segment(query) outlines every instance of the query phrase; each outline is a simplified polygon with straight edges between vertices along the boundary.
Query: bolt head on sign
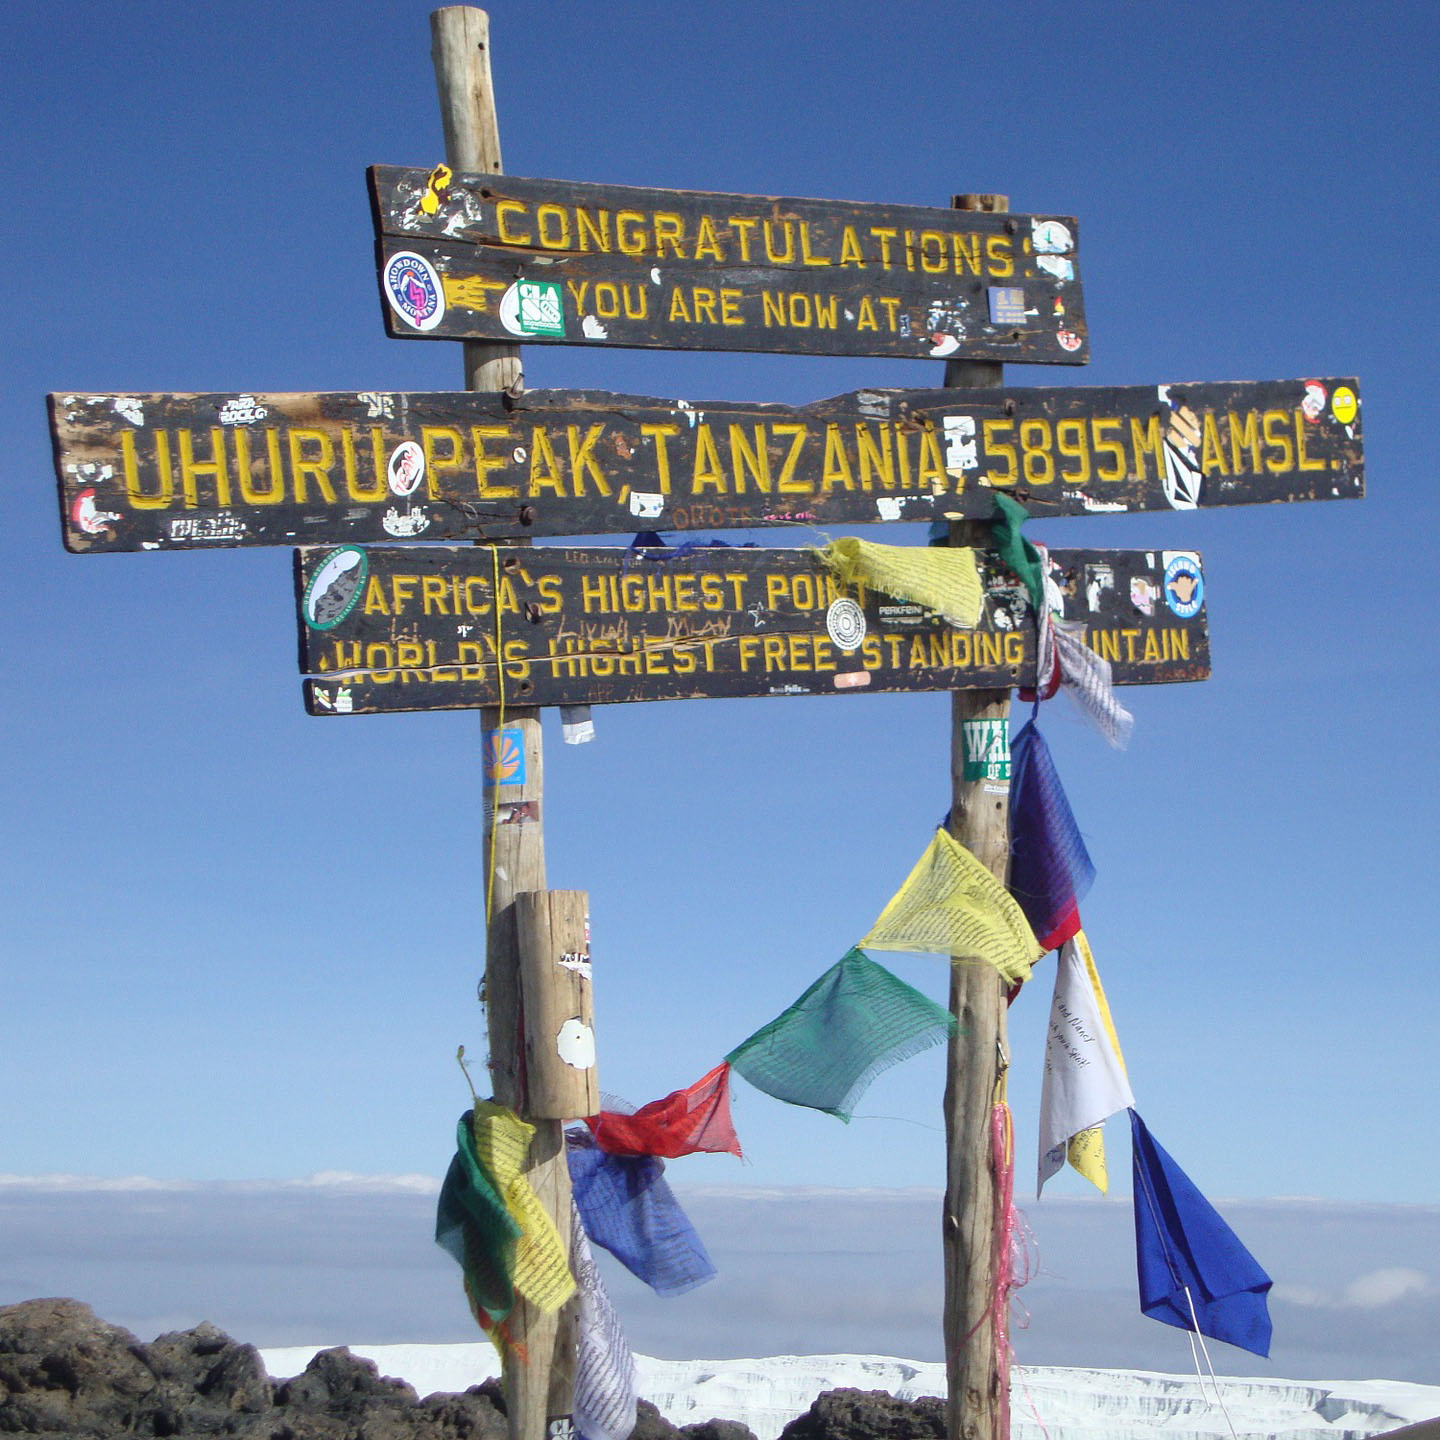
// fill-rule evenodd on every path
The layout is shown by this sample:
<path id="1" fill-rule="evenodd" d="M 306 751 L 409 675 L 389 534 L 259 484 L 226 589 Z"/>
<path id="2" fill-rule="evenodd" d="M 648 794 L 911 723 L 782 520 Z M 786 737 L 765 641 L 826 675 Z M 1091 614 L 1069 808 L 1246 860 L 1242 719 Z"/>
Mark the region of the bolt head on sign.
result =
<path id="1" fill-rule="evenodd" d="M 963 756 L 962 779 L 966 781 L 988 780 L 1009 781 L 1011 771 L 1011 761 L 1008 732 L 1008 719 L 993 719 L 969 720 L 962 723 Z"/>

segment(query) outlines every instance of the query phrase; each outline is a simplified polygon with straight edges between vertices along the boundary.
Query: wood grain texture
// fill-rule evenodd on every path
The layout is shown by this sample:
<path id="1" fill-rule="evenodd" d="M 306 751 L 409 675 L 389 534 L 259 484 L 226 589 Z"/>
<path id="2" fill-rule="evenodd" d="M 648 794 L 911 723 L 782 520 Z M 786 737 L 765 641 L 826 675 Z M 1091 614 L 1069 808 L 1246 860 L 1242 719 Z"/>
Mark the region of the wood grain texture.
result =
<path id="1" fill-rule="evenodd" d="M 451 170 L 493 172 L 503 171 L 489 54 L 489 18 L 485 11 L 466 6 L 451 6 L 431 12 L 432 54 L 444 131 L 446 162 Z M 467 390 L 499 392 L 522 384 L 521 352 L 517 345 L 466 341 L 464 353 Z"/>
<path id="2" fill-rule="evenodd" d="M 585 891 L 548 891 L 519 893 L 515 902 L 525 1043 L 528 1115 L 531 1119 L 572 1120 L 596 1114 L 601 1109 L 594 1052 L 594 1020 L 588 918 L 588 896 Z"/>
<path id="3" fill-rule="evenodd" d="M 534 710 L 507 716 L 501 711 L 481 714 L 481 730 L 485 740 L 487 821 L 492 821 L 502 800 L 520 804 L 533 819 L 525 824 L 486 825 L 486 1006 L 495 1097 L 524 1116 L 528 1110 L 519 942 L 514 901 L 517 893 L 545 890 L 543 834 L 539 818 L 544 789 L 539 717 Z M 477 165 L 500 171 L 501 153 L 490 63 L 488 14 L 474 7 L 452 6 L 431 13 L 432 51 L 449 167 Z M 545 1440 L 550 1420 L 572 1413 L 576 1339 L 574 1299 L 551 1316 L 519 1298 L 508 1324 L 517 1344 L 504 1350 L 502 1365 L 509 1440 Z M 569 1250 L 571 1193 L 562 1123 L 538 1117 L 525 1173 Z M 464 353 L 465 384 L 472 390 L 496 391 L 520 384 L 520 353 L 516 346 L 467 343 Z M 525 759 L 522 785 L 505 785 L 494 775 L 489 736 L 502 725 L 518 736 Z M 402 512 L 415 516 L 407 499 Z"/>
<path id="4" fill-rule="evenodd" d="M 803 406 L 676 400 L 593 391 L 537 390 L 518 395 L 457 393 L 165 394 L 51 396 L 50 409 L 65 544 L 75 552 L 415 539 L 421 541 L 925 521 L 990 516 L 993 491 L 1004 488 L 1038 517 L 1360 497 L 1365 485 L 1357 383 L 1353 378 L 1128 387 L 1066 387 L 852 392 Z M 1349 395 L 1343 424 L 1329 397 Z M 1317 386 L 1328 398 L 1311 419 Z"/>
<path id="5" fill-rule="evenodd" d="M 997 1210 L 997 1177 L 992 1145 L 992 1111 L 1001 1094 L 1008 1047 L 1005 983 L 991 967 L 975 964 L 952 965 L 948 1006 L 958 1023 L 948 1045 L 944 1112 L 946 1139 L 946 1186 L 942 1216 L 944 1276 L 943 1330 L 947 1368 L 947 1440 L 1008 1440 L 1009 1354 L 997 1330 L 995 1300 L 1000 1268 L 1008 1262 L 997 1250 L 1004 1220 Z M 950 833 L 1004 884 L 1009 872 L 1008 786 L 964 777 L 965 725 L 981 721 L 1009 723 L 1010 691 L 1006 688 L 958 690 L 952 695 Z M 961 361 L 947 365 L 946 384 L 1003 386 L 1003 366 Z M 947 538 L 951 546 L 983 547 L 987 538 L 985 525 L 976 520 L 952 521 Z M 1007 196 L 963 195 L 953 198 L 956 209 L 1004 213 L 1008 208 Z M 1026 633 L 1034 633 L 1033 609 Z"/>

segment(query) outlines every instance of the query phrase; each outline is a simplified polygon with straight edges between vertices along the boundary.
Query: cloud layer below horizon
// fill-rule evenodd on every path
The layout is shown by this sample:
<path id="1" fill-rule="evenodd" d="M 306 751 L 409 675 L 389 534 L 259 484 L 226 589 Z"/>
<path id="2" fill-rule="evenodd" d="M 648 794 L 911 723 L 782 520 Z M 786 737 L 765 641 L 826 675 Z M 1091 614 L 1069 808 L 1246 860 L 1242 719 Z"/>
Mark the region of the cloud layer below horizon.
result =
<path id="1" fill-rule="evenodd" d="M 71 1295 L 143 1339 L 208 1320 L 256 1345 L 452 1342 L 476 1338 L 452 1260 L 431 1243 L 436 1185 L 430 1177 L 326 1175 L 305 1181 L 212 1183 L 0 1176 L 0 1304 L 45 1295 Z M 603 1256 L 610 1292 L 635 1349 L 663 1359 L 728 1358 L 790 1353 L 858 1353 L 940 1360 L 941 1270 L 938 1193 L 924 1190 L 838 1190 L 676 1186 L 720 1273 L 715 1281 L 685 1296 L 662 1301 Z M 1217 1370 L 1230 1374 L 1440 1382 L 1440 1207 L 1276 1199 L 1222 1203 L 1219 1208 L 1274 1278 L 1275 1347 L 1269 1363 L 1222 1345 L 1210 1347 Z M 1033 1280 L 1017 1294 L 1029 1323 L 1017 1316 L 1013 1339 L 1020 1363 L 1186 1371 L 1192 1362 L 1184 1334 L 1141 1317 L 1136 1299 L 1129 1201 L 1061 1198 L 1028 1207 Z"/>

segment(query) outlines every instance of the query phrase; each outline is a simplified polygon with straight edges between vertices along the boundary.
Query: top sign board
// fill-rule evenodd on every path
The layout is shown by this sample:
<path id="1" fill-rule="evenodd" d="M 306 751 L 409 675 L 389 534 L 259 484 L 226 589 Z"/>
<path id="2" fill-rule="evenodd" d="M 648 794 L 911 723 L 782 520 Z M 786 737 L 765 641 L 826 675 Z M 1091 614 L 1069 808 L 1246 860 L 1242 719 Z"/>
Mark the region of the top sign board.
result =
<path id="1" fill-rule="evenodd" d="M 680 191 L 376 166 L 370 172 L 382 296 L 389 331 L 395 337 L 701 350 L 722 350 L 1075 364 L 1089 360 L 1074 218 L 997 214 L 922 207 Z"/>

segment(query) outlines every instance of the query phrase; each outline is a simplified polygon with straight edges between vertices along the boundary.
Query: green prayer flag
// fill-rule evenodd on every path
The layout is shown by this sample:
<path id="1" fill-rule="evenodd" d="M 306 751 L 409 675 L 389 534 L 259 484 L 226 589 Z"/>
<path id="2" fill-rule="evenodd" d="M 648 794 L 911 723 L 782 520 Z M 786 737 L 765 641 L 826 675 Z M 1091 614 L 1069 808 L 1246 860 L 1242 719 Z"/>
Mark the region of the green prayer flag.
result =
<path id="1" fill-rule="evenodd" d="M 731 1067 L 754 1086 L 785 1102 L 825 1111 L 849 1123 L 856 1102 L 879 1072 L 935 1044 L 955 1031 L 956 1021 L 948 1011 L 870 959 L 857 947 L 850 950 L 785 1011 L 727 1055 Z"/>
<path id="2" fill-rule="evenodd" d="M 473 1129 L 473 1111 L 467 1111 L 457 1124 L 457 1150 L 446 1175 L 438 1201 L 435 1234 L 436 1243 L 453 1256 L 462 1267 L 465 1290 L 478 1323 L 488 1332 L 505 1320 L 515 1303 L 513 1278 L 515 1246 L 521 1231 L 477 1159 Z"/>
<path id="3" fill-rule="evenodd" d="M 1039 553 L 1034 545 L 1023 537 L 1020 530 L 1029 515 L 1024 507 L 1004 493 L 997 491 L 993 496 L 996 509 L 990 523 L 992 541 L 1001 559 L 1024 583 L 1036 612 L 1040 614 L 1045 603 L 1043 573 Z"/>

